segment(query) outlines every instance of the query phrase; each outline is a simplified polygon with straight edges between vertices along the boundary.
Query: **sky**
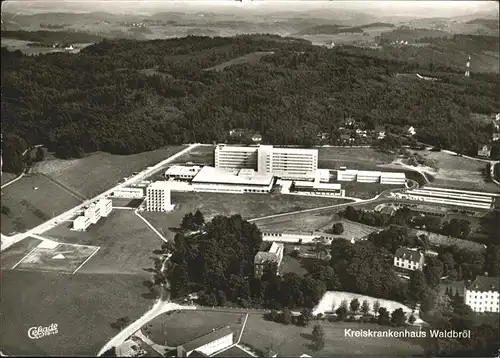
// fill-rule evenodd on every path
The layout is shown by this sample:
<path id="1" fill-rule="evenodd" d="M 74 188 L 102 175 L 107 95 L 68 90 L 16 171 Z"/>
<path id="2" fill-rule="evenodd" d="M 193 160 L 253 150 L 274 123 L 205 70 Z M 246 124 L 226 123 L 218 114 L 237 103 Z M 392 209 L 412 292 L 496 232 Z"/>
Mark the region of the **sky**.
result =
<path id="1" fill-rule="evenodd" d="M 150 0 L 101 0 L 97 1 L 89 0 L 72 1 L 64 0 L 51 1 L 41 0 L 8 0 L 2 3 L 2 11 L 24 14 L 30 14 L 44 12 L 92 12 L 99 11 L 115 13 L 123 13 L 152 14 L 164 11 L 206 11 L 215 10 L 227 12 L 235 11 L 264 12 L 289 11 L 292 9 L 298 11 L 318 10 L 322 9 L 326 11 L 330 9 L 349 11 L 363 11 L 377 15 L 398 16 L 445 17 L 465 15 L 480 11 L 495 11 L 498 15 L 498 1 L 441 1 L 437 0 L 429 1 L 370 1 L 356 0 L 338 1 L 290 0 L 286 1 L 274 0 L 245 0 L 241 3 L 233 0 L 199 0 L 195 1 L 163 0 L 154 1 Z"/>

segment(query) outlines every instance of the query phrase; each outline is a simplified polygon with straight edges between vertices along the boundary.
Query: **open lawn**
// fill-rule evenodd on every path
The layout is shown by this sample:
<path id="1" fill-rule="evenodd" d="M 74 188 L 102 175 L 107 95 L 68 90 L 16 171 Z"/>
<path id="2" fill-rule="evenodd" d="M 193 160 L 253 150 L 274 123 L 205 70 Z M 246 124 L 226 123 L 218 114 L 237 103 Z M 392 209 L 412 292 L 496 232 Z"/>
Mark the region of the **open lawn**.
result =
<path id="1" fill-rule="evenodd" d="M 500 193 L 500 187 L 494 183 L 485 181 L 483 174 L 484 169 L 486 164 L 480 161 L 470 159 L 456 156 L 442 152 L 437 152 L 428 151 L 424 152 L 418 152 L 425 158 L 434 159 L 438 164 L 439 171 L 430 186 L 443 187 L 451 189 L 474 190 L 491 192 Z"/>
<path id="2" fill-rule="evenodd" d="M 89 227 L 86 232 L 70 231 L 71 223 L 68 222 L 44 233 L 44 237 L 60 242 L 102 247 L 80 270 L 76 274 L 93 273 L 114 273 L 118 274 L 147 273 L 143 270 L 154 266 L 150 257 L 154 256 L 153 250 L 159 249 L 163 241 L 138 217 L 130 210 L 113 210 L 108 218 L 101 218 L 96 224 Z"/>
<path id="3" fill-rule="evenodd" d="M 348 169 L 371 170 L 381 170 L 381 168 L 376 166 L 379 164 L 386 164 L 390 163 L 394 160 L 395 155 L 378 151 L 372 148 L 351 148 L 347 147 L 343 148 L 331 147 L 321 147 L 319 150 L 318 167 L 326 169 L 337 169 L 342 166 L 346 166 Z"/>
<path id="4" fill-rule="evenodd" d="M 86 197 L 93 197 L 116 185 L 122 178 L 127 177 L 159 162 L 171 156 L 184 148 L 184 146 L 168 146 L 157 150 L 130 155 L 123 156 L 100 152 L 91 154 L 82 159 L 64 160 L 57 159 L 45 161 L 37 164 L 33 170 L 42 173 L 47 174 Z"/>
<path id="5" fill-rule="evenodd" d="M 418 236 L 422 234 L 427 236 L 431 245 L 439 246 L 443 245 L 444 246 L 450 246 L 455 245 L 460 248 L 467 249 L 472 251 L 481 252 L 485 250 L 482 244 L 468 240 L 451 237 L 422 230 L 416 230 L 416 229 L 412 231 Z"/>
<path id="6" fill-rule="evenodd" d="M 10 356 L 95 356 L 105 343 L 118 333 L 109 326 L 120 317 L 128 316 L 132 321 L 138 318 L 152 306 L 155 301 L 142 297 L 148 290 L 142 285 L 143 277 L 132 275 L 67 275 L 55 273 L 45 273 L 32 271 L 2 270 L 2 324 L 0 324 L 0 332 L 2 352 Z M 53 323 L 57 324 L 59 333 L 36 340 L 30 340 L 27 334 L 29 328 L 35 326 L 48 326 Z"/>
<path id="7" fill-rule="evenodd" d="M 91 255 L 95 253 L 98 248 L 91 246 L 79 246 L 64 244 L 60 244 L 53 248 L 44 248 L 38 247 L 27 256 L 17 265 L 15 269 L 20 270 L 50 271 L 63 272 L 69 274 L 71 274 L 87 260 Z"/>
<path id="8" fill-rule="evenodd" d="M 325 212 L 317 213 L 303 213 L 278 217 L 255 221 L 255 224 L 262 230 L 268 230 L 275 231 L 283 230 L 310 231 L 319 230 L 326 227 L 331 227 L 331 223 L 339 219 L 335 212 L 342 209 L 330 209 Z"/>
<path id="9" fill-rule="evenodd" d="M 308 354 L 315 357 L 322 356 L 349 356 L 353 355 L 366 356 L 398 356 L 409 357 L 423 352 L 416 339 L 409 341 L 395 339 L 359 338 L 345 336 L 345 329 L 371 329 L 381 330 L 385 328 L 371 324 L 335 322 L 336 323 L 324 322 L 320 323 L 325 333 L 325 347 L 319 351 L 315 351 L 312 346 L 312 324 L 308 327 L 301 327 L 293 325 L 285 325 L 265 320 L 261 315 L 253 314 L 249 316 L 241 342 L 248 346 L 265 353 L 271 348 L 281 356 L 298 356 L 302 354 Z"/>
<path id="10" fill-rule="evenodd" d="M 187 153 L 177 158 L 171 163 L 176 164 L 186 164 L 190 162 L 194 165 L 205 165 L 214 166 L 214 145 L 200 145 Z"/>
<path id="11" fill-rule="evenodd" d="M 344 230 L 342 234 L 337 237 L 342 238 L 349 240 L 353 238 L 362 238 L 368 235 L 373 232 L 381 230 L 378 228 L 351 221 L 344 219 L 340 220 L 344 228 Z M 334 221 L 324 227 L 323 230 L 327 230 L 331 229 L 334 223 L 339 221 Z"/>
<path id="12" fill-rule="evenodd" d="M 318 197 L 288 196 L 284 195 L 274 198 L 266 194 L 231 194 L 209 193 L 189 193 L 173 192 L 171 196 L 172 204 L 176 205 L 175 211 L 168 213 L 162 213 L 146 212 L 140 213 L 155 227 L 169 237 L 173 237 L 173 234 L 167 232 L 172 228 L 177 228 L 185 214 L 190 212 L 194 212 L 198 209 L 201 211 L 207 222 L 217 215 L 230 215 L 239 214 L 245 219 L 265 216 L 269 215 L 337 204 L 344 202 L 344 199 Z"/>
<path id="13" fill-rule="evenodd" d="M 345 196 L 349 197 L 353 197 L 361 199 L 370 199 L 381 193 L 386 190 L 388 190 L 404 188 L 404 185 L 388 185 L 377 183 L 370 183 L 348 182 L 338 182 L 342 185 L 342 189 L 346 190 Z"/>
<path id="14" fill-rule="evenodd" d="M 3 189 L 1 198 L 2 206 L 8 207 L 10 211 L 10 215 L 1 214 L 1 233 L 8 235 L 14 232 L 23 232 L 39 225 L 53 217 L 66 211 L 81 203 L 78 199 L 43 176 L 39 175 L 28 175 Z"/>
<path id="15" fill-rule="evenodd" d="M 176 346 L 184 343 L 209 333 L 213 330 L 226 326 L 234 327 L 235 333 L 239 331 L 245 316 L 243 313 L 229 313 L 216 311 L 202 310 L 189 310 L 187 311 L 173 311 L 160 315 L 149 322 L 151 332 L 150 339 L 154 342 L 163 346 L 166 340 L 168 346 Z"/>
<path id="16" fill-rule="evenodd" d="M 24 257 L 31 251 L 37 247 L 37 246 L 43 241 L 35 238 L 29 237 L 11 246 L 7 249 L 1 253 L 1 259 L 0 261 L 2 270 L 10 269 L 20 261 Z"/>
<path id="17" fill-rule="evenodd" d="M 283 256 L 283 260 L 280 269 L 282 273 L 287 273 L 292 272 L 297 274 L 301 276 L 307 274 L 307 269 L 302 265 L 301 260 L 300 258 L 296 258 L 287 254 Z M 301 248 L 301 252 L 304 250 L 304 252 L 307 251 Z"/>

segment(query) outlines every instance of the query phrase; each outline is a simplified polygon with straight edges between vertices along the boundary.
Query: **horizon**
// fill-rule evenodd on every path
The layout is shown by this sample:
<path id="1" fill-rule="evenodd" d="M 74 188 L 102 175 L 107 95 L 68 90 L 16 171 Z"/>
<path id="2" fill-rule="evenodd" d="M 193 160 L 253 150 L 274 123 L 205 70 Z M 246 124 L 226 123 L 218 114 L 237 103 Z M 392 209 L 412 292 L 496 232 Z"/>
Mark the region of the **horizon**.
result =
<path id="1" fill-rule="evenodd" d="M 280 12 L 289 13 L 309 11 L 350 11 L 369 14 L 375 17 L 400 16 L 411 17 L 430 18 L 464 16 L 479 13 L 499 14 L 498 3 L 494 1 L 400 1 L 379 1 L 375 2 L 351 0 L 346 1 L 282 0 L 245 0 L 241 2 L 234 0 L 224 0 L 170 1 L 165 2 L 128 0 L 115 1 L 111 0 L 87 1 L 63 1 L 7 0 L 2 3 L 2 12 L 15 13 L 19 15 L 32 15 L 46 13 L 85 13 L 102 12 L 119 15 L 145 15 L 149 16 L 170 11 L 191 13 L 189 12 L 218 11 L 222 13 L 241 13 L 256 14 L 264 12 Z M 378 15 L 381 11 L 384 15 Z"/>

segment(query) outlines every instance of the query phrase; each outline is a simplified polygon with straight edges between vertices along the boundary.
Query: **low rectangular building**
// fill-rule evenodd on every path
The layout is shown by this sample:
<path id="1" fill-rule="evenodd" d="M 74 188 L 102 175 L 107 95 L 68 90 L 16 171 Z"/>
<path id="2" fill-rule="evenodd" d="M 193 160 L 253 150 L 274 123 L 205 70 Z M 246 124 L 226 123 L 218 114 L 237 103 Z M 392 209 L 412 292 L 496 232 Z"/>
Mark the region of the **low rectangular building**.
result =
<path id="1" fill-rule="evenodd" d="M 114 190 L 112 196 L 118 198 L 122 198 L 139 199 L 144 197 L 145 195 L 145 190 L 146 189 L 137 187 L 138 188 L 125 187 Z"/>
<path id="2" fill-rule="evenodd" d="M 404 185 L 406 182 L 406 177 L 405 173 L 399 172 L 395 173 L 389 172 L 383 172 L 381 173 L 380 182 L 381 184 L 394 185 Z"/>
<path id="3" fill-rule="evenodd" d="M 258 173 L 251 169 L 229 170 L 223 170 L 208 166 L 204 166 L 192 181 L 192 186 L 194 191 L 205 192 L 245 193 L 269 193 L 273 187 L 274 181 L 273 175 L 269 173 Z"/>
<path id="4" fill-rule="evenodd" d="M 198 352 L 205 356 L 209 356 L 231 346 L 234 342 L 234 331 L 228 326 L 226 326 L 190 341 L 185 343 L 177 348 L 177 357 L 190 357 L 194 352 Z"/>
<path id="5" fill-rule="evenodd" d="M 380 177 L 381 179 L 382 172 L 376 171 L 358 171 L 356 181 L 362 183 L 376 183 L 380 182 Z"/>
<path id="6" fill-rule="evenodd" d="M 172 165 L 165 173 L 165 177 L 167 180 L 173 178 L 171 179 L 182 180 L 192 180 L 198 173 L 201 169 L 201 167 L 199 166 L 190 166 Z"/>
<path id="7" fill-rule="evenodd" d="M 424 264 L 424 254 L 417 249 L 401 247 L 397 249 L 394 258 L 394 265 L 395 267 L 413 271 L 416 270 L 423 270 Z"/>
<path id="8" fill-rule="evenodd" d="M 499 304 L 500 306 L 499 298 L 500 292 L 499 285 L 500 279 L 499 277 L 477 276 L 475 280 L 466 285 L 464 299 L 466 304 L 475 312 L 492 312 L 496 313 L 500 312 Z"/>
<path id="9" fill-rule="evenodd" d="M 337 170 L 337 181 L 356 181 L 357 177 L 357 170 L 341 169 L 339 170 Z"/>
<path id="10" fill-rule="evenodd" d="M 89 218 L 85 216 L 79 216 L 73 221 L 73 225 L 72 229 L 76 231 L 85 231 L 91 224 L 90 218 Z"/>

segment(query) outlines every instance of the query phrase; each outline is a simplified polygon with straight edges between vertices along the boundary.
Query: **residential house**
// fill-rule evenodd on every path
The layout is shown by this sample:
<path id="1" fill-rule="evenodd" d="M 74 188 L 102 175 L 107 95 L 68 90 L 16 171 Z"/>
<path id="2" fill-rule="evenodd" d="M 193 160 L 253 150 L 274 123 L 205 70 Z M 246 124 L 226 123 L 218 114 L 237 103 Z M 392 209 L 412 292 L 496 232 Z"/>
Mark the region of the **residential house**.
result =
<path id="1" fill-rule="evenodd" d="M 269 262 L 275 262 L 279 268 L 281 264 L 283 258 L 284 248 L 284 244 L 280 243 L 273 242 L 268 252 L 261 251 L 256 254 L 254 260 L 254 271 L 255 277 L 261 277 L 263 274 L 265 265 Z"/>
<path id="2" fill-rule="evenodd" d="M 491 154 L 491 146 L 489 145 L 481 145 L 478 150 L 477 155 L 482 157 L 486 157 L 489 158 Z"/>
<path id="3" fill-rule="evenodd" d="M 401 247 L 397 249 L 394 258 L 394 266 L 398 268 L 414 271 L 415 270 L 423 270 L 424 264 L 424 254 L 417 249 Z"/>

